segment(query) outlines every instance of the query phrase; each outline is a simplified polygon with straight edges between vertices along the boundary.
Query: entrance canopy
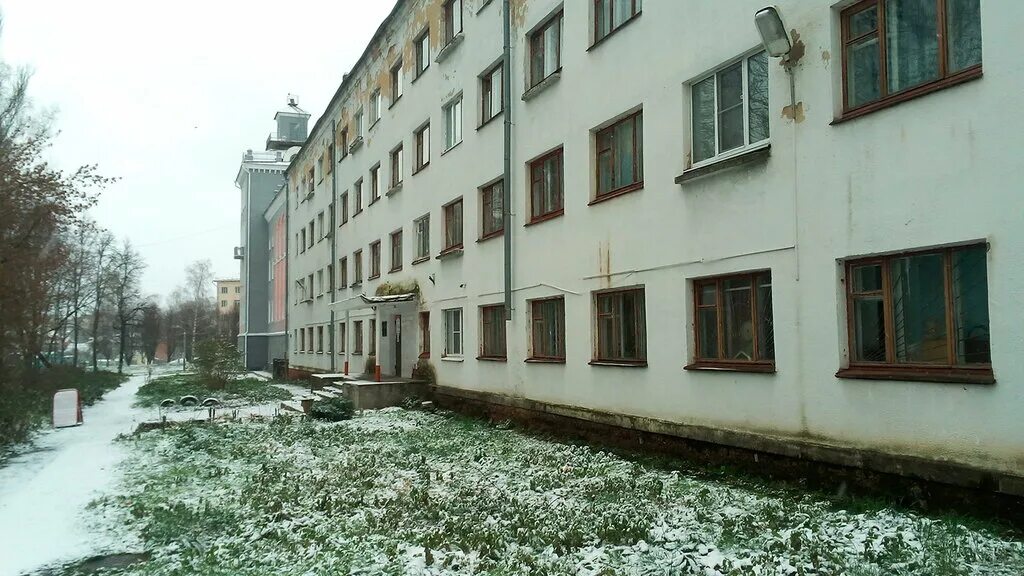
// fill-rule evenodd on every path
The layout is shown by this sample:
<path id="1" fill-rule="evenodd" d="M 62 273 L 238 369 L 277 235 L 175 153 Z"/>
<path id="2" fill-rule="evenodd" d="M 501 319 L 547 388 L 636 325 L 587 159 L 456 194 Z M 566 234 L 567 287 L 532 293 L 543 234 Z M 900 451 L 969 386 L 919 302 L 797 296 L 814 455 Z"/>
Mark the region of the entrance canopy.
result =
<path id="1" fill-rule="evenodd" d="M 416 293 L 406 293 L 404 294 L 381 296 L 370 296 L 363 294 L 350 298 L 331 303 L 332 307 L 339 311 L 348 311 L 373 307 L 384 304 L 397 304 L 405 302 L 412 302 L 416 300 Z"/>

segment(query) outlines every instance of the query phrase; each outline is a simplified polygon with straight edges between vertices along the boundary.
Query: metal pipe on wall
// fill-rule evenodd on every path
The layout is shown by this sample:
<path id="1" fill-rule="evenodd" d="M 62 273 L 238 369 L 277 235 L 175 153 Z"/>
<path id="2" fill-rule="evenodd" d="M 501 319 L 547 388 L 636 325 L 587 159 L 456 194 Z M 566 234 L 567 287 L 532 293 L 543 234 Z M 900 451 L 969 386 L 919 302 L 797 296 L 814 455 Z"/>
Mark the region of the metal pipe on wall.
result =
<path id="1" fill-rule="evenodd" d="M 506 321 L 511 321 L 512 305 L 512 284 L 511 189 L 511 140 L 512 134 L 511 111 L 512 104 L 511 95 L 511 25 L 510 0 L 503 0 L 502 4 L 503 16 L 503 55 L 502 88 L 504 103 L 504 164 L 502 193 L 503 191 L 503 228 L 504 250 L 504 304 Z"/>
<path id="2" fill-rule="evenodd" d="M 331 168 L 331 178 L 332 200 L 329 206 L 332 211 L 331 216 L 328 220 L 331 227 L 330 233 L 331 257 L 329 269 L 332 275 L 328 282 L 331 287 L 330 296 L 331 303 L 335 302 L 337 286 L 335 281 L 338 271 L 333 268 L 337 262 L 336 253 L 336 225 L 335 218 L 337 197 L 336 184 L 335 161 L 334 154 L 331 154 L 329 160 Z M 331 306 L 329 320 L 329 349 L 331 373 L 336 373 L 335 334 L 335 312 Z M 331 139 L 333 143 L 336 133 L 336 119 L 332 119 Z M 329 146 L 328 151 L 332 150 L 334 146 Z"/>

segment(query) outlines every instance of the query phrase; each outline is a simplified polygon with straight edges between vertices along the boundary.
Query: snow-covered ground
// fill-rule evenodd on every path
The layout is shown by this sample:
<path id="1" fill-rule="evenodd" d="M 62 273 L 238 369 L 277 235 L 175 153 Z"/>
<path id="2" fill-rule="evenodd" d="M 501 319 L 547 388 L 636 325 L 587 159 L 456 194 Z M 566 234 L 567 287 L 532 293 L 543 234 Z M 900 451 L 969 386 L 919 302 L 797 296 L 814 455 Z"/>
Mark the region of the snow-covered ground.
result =
<path id="1" fill-rule="evenodd" d="M 90 501 L 116 484 L 118 466 L 126 454 L 125 446 L 113 442 L 118 435 L 131 433 L 148 411 L 133 408 L 135 392 L 144 381 L 146 374 L 138 372 L 120 387 L 106 394 L 102 400 L 84 409 L 82 426 L 44 432 L 20 455 L 8 461 L 0 471 L 0 575 L 18 575 L 54 562 L 76 559 L 110 547 L 109 536 L 100 535 L 88 528 L 85 516 Z"/>

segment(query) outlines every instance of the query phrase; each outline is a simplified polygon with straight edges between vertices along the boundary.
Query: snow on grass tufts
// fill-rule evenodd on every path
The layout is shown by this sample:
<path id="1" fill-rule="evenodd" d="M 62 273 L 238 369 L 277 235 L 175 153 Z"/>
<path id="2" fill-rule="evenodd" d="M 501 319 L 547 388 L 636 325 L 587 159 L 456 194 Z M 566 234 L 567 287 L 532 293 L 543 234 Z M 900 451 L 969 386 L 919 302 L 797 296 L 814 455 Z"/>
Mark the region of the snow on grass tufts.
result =
<path id="1" fill-rule="evenodd" d="M 137 453 L 126 472 L 124 494 L 99 500 L 97 507 L 129 508 L 130 524 L 154 555 L 150 563 L 125 568 L 124 574 L 198 574 L 287 575 L 349 573 L 372 574 L 548 574 L 552 575 L 661 574 L 738 575 L 837 574 L 857 576 L 900 574 L 1024 574 L 1024 544 L 1001 534 L 967 527 L 951 519 L 938 520 L 886 509 L 857 513 L 840 510 L 820 497 L 674 471 L 623 458 L 589 447 L 551 442 L 452 415 L 389 410 L 368 413 L 349 421 L 328 424 L 280 417 L 273 421 L 178 427 L 148 432 L 129 441 Z"/>

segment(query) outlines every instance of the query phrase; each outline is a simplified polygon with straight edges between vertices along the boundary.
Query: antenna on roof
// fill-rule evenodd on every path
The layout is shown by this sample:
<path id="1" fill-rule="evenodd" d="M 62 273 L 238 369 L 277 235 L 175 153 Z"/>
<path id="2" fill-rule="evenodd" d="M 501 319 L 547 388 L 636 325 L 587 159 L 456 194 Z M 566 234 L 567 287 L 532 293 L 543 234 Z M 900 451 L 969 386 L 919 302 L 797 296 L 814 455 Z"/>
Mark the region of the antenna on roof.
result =
<path id="1" fill-rule="evenodd" d="M 288 94 L 287 98 L 288 104 L 288 106 L 293 107 L 297 107 L 298 98 L 297 96 L 292 94 Z"/>

